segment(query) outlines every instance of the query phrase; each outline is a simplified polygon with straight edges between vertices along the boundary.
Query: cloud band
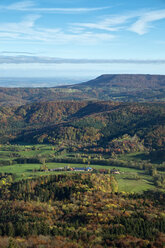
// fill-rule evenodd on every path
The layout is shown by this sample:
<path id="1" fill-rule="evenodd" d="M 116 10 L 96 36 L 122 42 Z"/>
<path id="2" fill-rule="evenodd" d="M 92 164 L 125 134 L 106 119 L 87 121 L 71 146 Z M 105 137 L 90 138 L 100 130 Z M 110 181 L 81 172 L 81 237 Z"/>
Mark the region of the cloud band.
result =
<path id="1" fill-rule="evenodd" d="M 151 60 L 147 59 L 146 60 L 130 59 L 83 59 L 63 58 L 47 57 L 31 56 L 0 56 L 0 64 L 165 64 L 165 59 L 155 59 Z"/>

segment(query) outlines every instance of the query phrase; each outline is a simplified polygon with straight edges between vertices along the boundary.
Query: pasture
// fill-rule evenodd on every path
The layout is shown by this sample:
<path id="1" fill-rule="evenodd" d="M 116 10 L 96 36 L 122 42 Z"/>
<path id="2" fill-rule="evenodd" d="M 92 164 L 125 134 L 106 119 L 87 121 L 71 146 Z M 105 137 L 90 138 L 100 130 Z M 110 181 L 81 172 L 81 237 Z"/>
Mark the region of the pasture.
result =
<path id="1" fill-rule="evenodd" d="M 14 176 L 14 180 L 17 181 L 24 179 L 37 177 L 50 174 L 61 173 L 78 173 L 76 172 L 64 171 L 60 172 L 40 171 L 42 163 L 29 163 L 17 164 L 1 165 L 1 161 L 11 161 L 19 157 L 24 158 L 43 158 L 47 159 L 52 156 L 55 156 L 56 148 L 50 145 L 25 145 L 27 146 L 19 145 L 6 145 L 0 147 L 0 169 L 0 173 L 12 173 Z M 120 175 L 114 175 L 118 182 L 120 192 L 140 192 L 151 189 L 154 189 L 155 187 L 152 180 L 153 180 L 152 176 L 147 175 L 141 170 L 131 168 L 121 167 L 114 167 L 120 170 Z M 80 167 L 89 166 L 79 163 L 75 164 L 71 163 L 64 163 L 46 162 L 45 164 L 48 169 L 50 169 L 68 166 L 71 168 L 74 167 Z M 99 165 L 99 161 L 97 165 L 90 165 L 92 168 L 97 170 L 102 169 L 113 170 L 114 166 L 103 165 Z M 127 155 L 125 159 L 128 159 L 128 157 L 132 157 Z M 121 156 L 124 157 L 124 155 Z"/>

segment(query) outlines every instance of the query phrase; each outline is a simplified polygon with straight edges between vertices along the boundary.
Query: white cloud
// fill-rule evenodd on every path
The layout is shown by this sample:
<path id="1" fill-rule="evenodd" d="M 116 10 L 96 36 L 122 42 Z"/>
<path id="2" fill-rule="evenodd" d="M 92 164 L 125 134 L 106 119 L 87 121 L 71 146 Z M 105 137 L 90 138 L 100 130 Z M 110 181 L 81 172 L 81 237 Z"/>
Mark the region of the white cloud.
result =
<path id="1" fill-rule="evenodd" d="M 152 29 L 152 23 L 156 21 L 158 21 L 164 19 L 165 19 L 165 10 L 159 10 L 157 11 L 151 11 L 144 14 L 140 16 L 140 18 L 128 29 L 131 31 L 135 32 L 140 35 L 142 35 L 148 32 L 151 27 Z"/>
<path id="2" fill-rule="evenodd" d="M 103 30 L 112 32 L 116 31 L 125 30 L 137 33 L 137 34 L 142 35 L 148 32 L 153 27 L 152 24 L 153 22 L 165 19 L 165 9 L 161 10 L 149 11 L 138 11 L 130 13 L 125 15 L 121 15 L 111 16 L 106 18 L 101 21 L 88 23 L 74 23 L 72 24 L 73 28 L 75 26 L 83 28 L 94 29 Z"/>
<path id="3" fill-rule="evenodd" d="M 10 41 L 14 40 L 19 41 L 28 41 L 33 42 L 38 41 L 56 44 L 65 44 L 70 43 L 75 44 L 92 45 L 100 43 L 103 41 L 108 42 L 117 37 L 113 32 L 124 30 L 134 32 L 140 35 L 144 34 L 149 31 L 149 29 L 154 21 L 161 20 L 165 18 L 165 10 L 150 11 L 146 11 L 136 11 L 122 15 L 111 16 L 107 17 L 100 21 L 92 22 L 76 23 L 72 23 L 69 27 L 65 29 L 59 28 L 48 28 L 40 26 L 36 22 L 42 16 L 38 14 L 32 15 L 27 15 L 21 22 L 5 23 L 0 23 L 0 37 L 2 41 Z M 21 10 L 21 11 L 29 9 L 35 10 L 34 3 L 31 1 L 26 1 L 22 2 L 19 2 L 5 7 L 0 5 L 0 9 Z M 71 12 L 73 9 L 59 9 L 58 7 L 58 11 L 67 11 Z M 46 8 L 48 9 L 41 9 L 44 11 L 55 11 L 55 9 Z M 82 11 L 82 9 L 74 9 L 76 11 Z M 87 11 L 92 9 L 83 9 Z"/>
<path id="4" fill-rule="evenodd" d="M 84 28 L 97 29 L 109 31 L 117 31 L 121 29 L 122 29 L 122 28 L 121 24 L 122 25 L 128 22 L 132 17 L 132 15 L 128 15 L 123 16 L 112 16 L 101 21 L 94 23 L 77 23 L 73 24 L 73 26 L 84 27 Z"/>
<path id="5" fill-rule="evenodd" d="M 34 5 L 35 4 L 31 1 L 21 1 L 23 2 L 19 2 L 6 6 L 2 6 L 1 4 L 0 9 L 14 10 L 19 11 L 23 11 L 33 7 Z"/>
<path id="6" fill-rule="evenodd" d="M 35 53 L 23 51 L 1 51 L 0 54 L 6 55 L 7 53 L 7 55 L 10 54 L 15 54 L 28 55 L 34 55 Z"/>
<path id="7" fill-rule="evenodd" d="M 22 1 L 9 5 L 0 5 L 0 10 L 20 11 L 37 12 L 44 13 L 42 12 L 49 13 L 64 13 L 69 14 L 78 13 L 83 13 L 87 12 L 103 10 L 103 9 L 110 8 L 108 7 L 90 8 L 52 8 L 41 8 L 35 7 L 35 5 L 33 1 Z"/>
<path id="8" fill-rule="evenodd" d="M 158 59 L 152 60 L 148 60 L 126 59 L 83 59 L 63 58 L 50 57 L 32 56 L 27 56 L 23 55 L 17 56 L 7 56 L 1 55 L 0 58 L 0 64 L 165 64 L 165 60 Z"/>
<path id="9" fill-rule="evenodd" d="M 71 32 L 71 30 L 66 32 L 63 30 L 59 28 L 43 28 L 36 25 L 35 22 L 41 17 L 38 15 L 32 15 L 25 17 L 22 22 L 16 23 L 1 23 L 0 28 L 0 36 L 1 40 L 9 41 L 14 40 L 27 40 L 33 42 L 37 41 L 50 42 L 56 44 L 76 43 L 81 44 L 86 44 L 91 45 L 99 43 L 101 41 L 109 41 L 115 38 L 115 36 L 111 34 L 105 33 L 97 33 L 85 31 L 79 32 Z"/>
<path id="10" fill-rule="evenodd" d="M 1 23 L 0 28 L 0 32 L 18 33 L 26 33 L 27 28 L 33 28 L 35 21 L 39 19 L 41 17 L 38 15 L 31 15 L 27 16 L 23 19 L 24 20 L 18 23 Z"/>

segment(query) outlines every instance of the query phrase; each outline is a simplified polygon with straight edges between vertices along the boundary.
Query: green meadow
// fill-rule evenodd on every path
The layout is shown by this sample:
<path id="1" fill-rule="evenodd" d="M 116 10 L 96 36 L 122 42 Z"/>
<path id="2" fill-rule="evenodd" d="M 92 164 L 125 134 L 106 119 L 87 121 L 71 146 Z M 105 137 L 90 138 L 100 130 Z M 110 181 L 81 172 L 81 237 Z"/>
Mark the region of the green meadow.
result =
<path id="1" fill-rule="evenodd" d="M 119 175 L 114 175 L 116 178 L 118 182 L 119 187 L 119 191 L 130 192 L 141 192 L 145 190 L 152 189 L 156 188 L 155 187 L 152 182 L 152 178 L 153 177 L 144 175 L 141 171 L 133 169 L 120 167 L 116 167 L 120 170 L 121 174 Z M 17 165 L 8 166 L 4 166 L 0 167 L 0 172 L 3 173 L 11 173 L 15 175 L 15 181 L 18 181 L 24 179 L 32 178 L 45 175 L 61 173 L 78 173 L 76 172 L 43 172 L 39 171 L 41 164 L 15 164 Z M 48 163 L 46 164 L 48 168 L 48 169 L 62 167 L 68 165 L 71 167 L 84 167 L 84 164 L 76 164 L 56 163 Z M 92 168 L 99 169 L 112 169 L 115 167 L 111 166 L 93 165 Z M 135 178 L 138 177 L 138 179 Z"/>
<path id="2" fill-rule="evenodd" d="M 32 178 L 50 174 L 63 173 L 78 173 L 76 172 L 58 172 L 40 171 L 40 167 L 42 166 L 42 163 L 30 163 L 6 165 L 1 164 L 2 161 L 11 161 L 17 158 L 37 158 L 35 157 L 48 159 L 52 156 L 55 156 L 56 151 L 56 147 L 51 145 L 34 145 L 36 146 L 28 145 L 25 146 L 21 145 L 6 145 L 0 147 L 0 173 L 12 173 L 14 176 L 14 180 L 17 181 L 24 179 Z M 155 189 L 152 176 L 147 175 L 141 170 L 131 168 L 121 167 L 115 167 L 120 170 L 120 175 L 114 175 L 118 181 L 119 191 L 126 192 L 140 192 L 151 189 Z M 68 166 L 71 167 L 80 167 L 89 166 L 84 164 L 60 163 L 46 163 L 46 167 L 49 169 Z M 134 159 L 139 161 L 140 159 L 144 159 L 144 154 L 130 154 L 128 155 L 122 155 L 119 159 L 130 161 Z M 99 165 L 99 161 L 97 165 L 89 165 L 94 169 L 106 169 L 110 170 L 114 168 L 114 166 Z"/>

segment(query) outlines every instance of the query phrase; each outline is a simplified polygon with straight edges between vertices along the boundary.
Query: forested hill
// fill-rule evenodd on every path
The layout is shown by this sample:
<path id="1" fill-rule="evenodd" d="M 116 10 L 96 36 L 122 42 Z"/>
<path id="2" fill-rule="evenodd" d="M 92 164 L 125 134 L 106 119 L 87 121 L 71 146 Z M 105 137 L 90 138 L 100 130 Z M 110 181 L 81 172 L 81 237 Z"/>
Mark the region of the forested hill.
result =
<path id="1" fill-rule="evenodd" d="M 90 94 L 92 96 L 102 100 L 117 100 L 126 102 L 127 101 L 137 102 L 150 101 L 164 101 L 165 97 L 165 75 L 154 75 L 132 74 L 106 74 L 100 76 L 95 79 L 79 84 L 71 86 L 72 89 L 82 90 L 86 93 Z"/>
<path id="2" fill-rule="evenodd" d="M 36 143 L 40 143 L 65 144 L 67 148 L 72 145 L 75 147 L 102 147 L 110 149 L 110 147 L 124 147 L 121 149 L 130 150 L 144 150 L 145 148 L 151 150 L 156 149 L 163 149 L 165 146 L 165 103 L 123 103 L 108 101 L 78 101 L 62 101 L 58 102 L 53 102 L 35 103 L 24 106 L 16 107 L 0 107 L 0 143 L 13 142 Z"/>
<path id="3" fill-rule="evenodd" d="M 99 77 L 90 81 L 73 85 L 63 86 L 59 87 L 37 88 L 0 88 L 0 105 L 6 105 L 10 106 L 17 105 L 17 106 L 22 105 L 29 103 L 36 102 L 52 101 L 63 100 L 107 100 L 127 102 L 159 102 L 165 100 L 165 76 L 161 75 L 151 75 L 119 74 L 114 75 L 108 74 Z"/>
<path id="4" fill-rule="evenodd" d="M 90 86 L 98 88 L 103 86 L 114 87 L 139 88 L 143 87 L 144 88 L 157 88 L 165 86 L 165 76 L 161 75 L 153 75 L 133 74 L 105 74 L 100 76 L 95 79 L 76 85 L 78 87 Z"/>

